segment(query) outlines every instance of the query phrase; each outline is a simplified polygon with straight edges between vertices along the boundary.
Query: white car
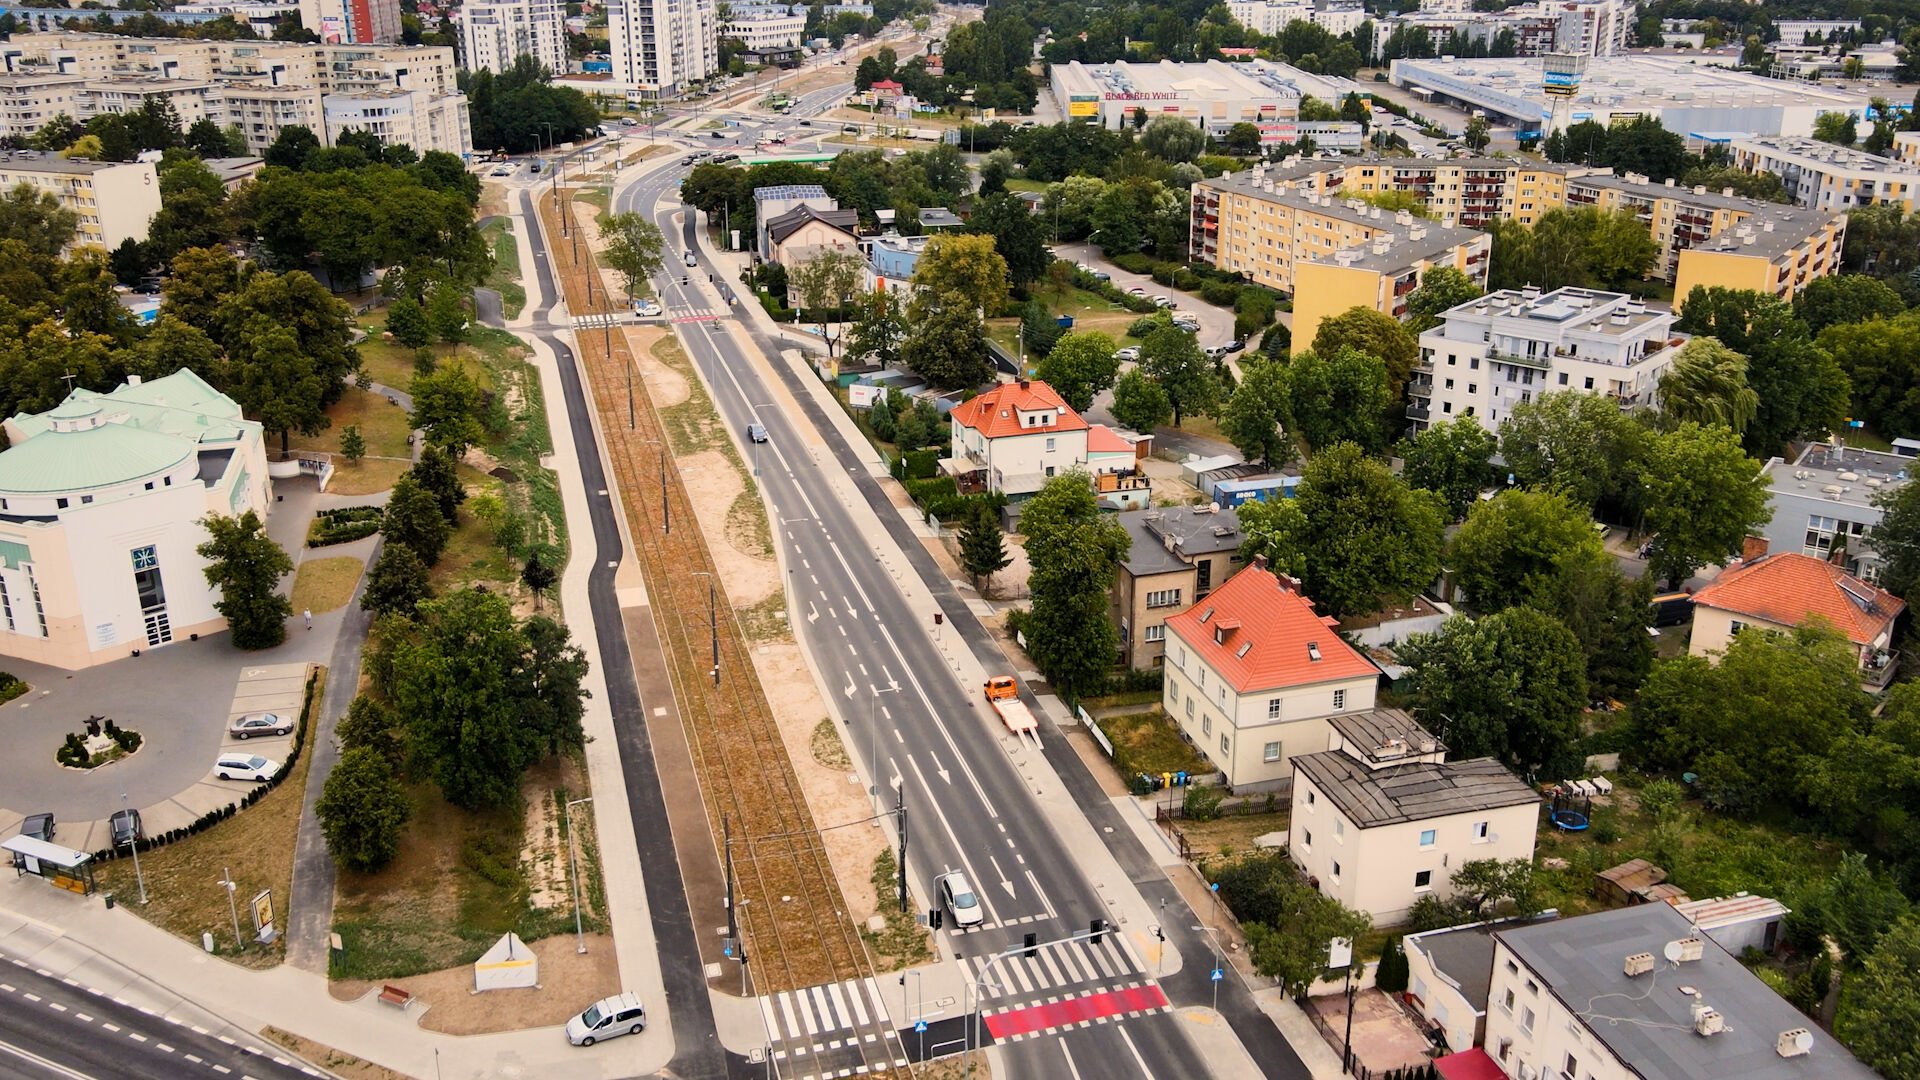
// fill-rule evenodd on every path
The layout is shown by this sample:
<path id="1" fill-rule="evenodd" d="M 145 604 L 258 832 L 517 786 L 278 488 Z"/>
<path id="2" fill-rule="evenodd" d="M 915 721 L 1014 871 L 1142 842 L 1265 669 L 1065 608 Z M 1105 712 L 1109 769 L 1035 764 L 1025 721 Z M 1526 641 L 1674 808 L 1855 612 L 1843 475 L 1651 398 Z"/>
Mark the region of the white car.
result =
<path id="1" fill-rule="evenodd" d="M 655 301 L 636 300 L 633 305 L 633 309 L 637 316 L 645 318 L 661 316 L 664 312 L 663 307 Z"/>
<path id="2" fill-rule="evenodd" d="M 278 763 L 264 757 L 242 753 L 222 754 L 217 760 L 213 770 L 217 777 L 224 780 L 235 779 L 264 782 L 276 775 L 280 767 Z"/>
<path id="3" fill-rule="evenodd" d="M 1132 296 L 1138 296 L 1143 297 L 1147 295 L 1144 288 L 1136 286 L 1137 287 L 1131 287 L 1126 290 L 1126 294 Z"/>
<path id="4" fill-rule="evenodd" d="M 1157 295 L 1152 297 L 1152 299 L 1156 306 L 1165 309 L 1172 309 L 1176 306 L 1174 301 L 1169 297 L 1162 295 Z"/>
<path id="5" fill-rule="evenodd" d="M 939 878 L 938 886 L 944 903 L 951 913 L 957 927 L 975 926 L 983 922 L 983 910 L 978 897 L 974 892 L 964 873 L 959 871 L 950 871 Z"/>
<path id="6" fill-rule="evenodd" d="M 1141 351 L 1138 346 L 1128 346 L 1117 351 L 1114 355 L 1114 359 L 1124 362 L 1136 362 L 1140 359 Z"/>
<path id="7" fill-rule="evenodd" d="M 598 1041 L 643 1031 L 646 1025 L 645 1010 L 637 994 L 626 992 L 598 1001 L 565 1024 L 565 1031 L 568 1041 L 574 1046 L 592 1046 Z"/>

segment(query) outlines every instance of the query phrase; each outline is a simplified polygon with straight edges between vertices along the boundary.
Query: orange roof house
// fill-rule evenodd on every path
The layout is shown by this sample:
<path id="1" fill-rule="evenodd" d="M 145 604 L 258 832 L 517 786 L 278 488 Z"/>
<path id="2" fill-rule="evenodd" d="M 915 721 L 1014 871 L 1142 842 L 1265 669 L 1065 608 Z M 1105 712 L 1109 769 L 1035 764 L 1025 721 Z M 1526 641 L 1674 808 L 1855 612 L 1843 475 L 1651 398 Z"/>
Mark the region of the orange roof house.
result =
<path id="1" fill-rule="evenodd" d="M 1896 621 L 1905 608 L 1903 600 L 1827 561 L 1793 552 L 1780 552 L 1735 565 L 1694 595 L 1694 624 L 1689 651 L 1704 656 L 1722 653 L 1738 630 L 1750 628 L 1785 632 L 1817 619 L 1836 627 L 1857 650 L 1866 681 L 1881 686 L 1891 677 L 1895 658 L 1891 645 Z"/>
<path id="2" fill-rule="evenodd" d="M 1047 384 L 1033 379 L 1002 384 L 960 404 L 951 413 L 951 453 L 946 465 L 962 485 L 981 487 L 1017 498 L 1036 493 L 1051 477 L 1088 465 L 1089 424 Z"/>

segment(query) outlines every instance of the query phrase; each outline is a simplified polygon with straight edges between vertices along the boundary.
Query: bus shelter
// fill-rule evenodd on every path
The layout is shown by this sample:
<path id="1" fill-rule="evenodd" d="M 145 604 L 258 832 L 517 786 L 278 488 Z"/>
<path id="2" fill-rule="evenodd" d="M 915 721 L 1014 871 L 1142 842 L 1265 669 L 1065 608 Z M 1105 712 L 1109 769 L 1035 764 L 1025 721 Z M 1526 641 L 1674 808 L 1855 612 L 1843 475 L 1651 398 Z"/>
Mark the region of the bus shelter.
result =
<path id="1" fill-rule="evenodd" d="M 0 842 L 0 847 L 11 853 L 11 861 L 19 876 L 33 875 L 42 877 L 55 886 L 82 895 L 91 895 L 96 889 L 92 855 L 30 836 L 17 835 Z"/>

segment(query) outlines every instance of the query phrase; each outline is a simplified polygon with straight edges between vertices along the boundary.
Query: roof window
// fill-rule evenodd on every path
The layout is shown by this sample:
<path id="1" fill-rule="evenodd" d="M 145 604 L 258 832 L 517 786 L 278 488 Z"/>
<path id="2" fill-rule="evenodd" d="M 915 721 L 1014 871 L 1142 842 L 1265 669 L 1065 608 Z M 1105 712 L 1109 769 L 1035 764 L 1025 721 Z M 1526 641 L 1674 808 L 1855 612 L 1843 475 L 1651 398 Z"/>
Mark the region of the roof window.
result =
<path id="1" fill-rule="evenodd" d="M 1318 662 L 1322 660 L 1322 654 L 1317 642 L 1309 642 L 1307 645 L 1307 651 L 1311 662 Z"/>

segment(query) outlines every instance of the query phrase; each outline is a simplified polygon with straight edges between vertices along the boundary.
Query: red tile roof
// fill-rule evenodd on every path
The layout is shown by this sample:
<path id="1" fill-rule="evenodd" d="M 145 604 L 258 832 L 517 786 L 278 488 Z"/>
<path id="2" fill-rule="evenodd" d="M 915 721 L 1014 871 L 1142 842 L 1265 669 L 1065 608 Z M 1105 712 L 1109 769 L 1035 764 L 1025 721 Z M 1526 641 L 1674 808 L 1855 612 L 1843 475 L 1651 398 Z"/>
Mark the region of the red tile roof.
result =
<path id="1" fill-rule="evenodd" d="M 1506 1080 L 1506 1073 L 1481 1049 L 1477 1047 L 1436 1059 L 1433 1063 L 1435 1070 L 1443 1080 Z"/>
<path id="2" fill-rule="evenodd" d="M 1695 595 L 1693 603 L 1786 626 L 1797 626 L 1817 615 L 1829 621 L 1857 645 L 1869 645 L 1889 630 L 1905 606 L 1904 601 L 1828 562 L 1794 552 L 1775 553 L 1729 569 Z"/>
<path id="3" fill-rule="evenodd" d="M 882 79 L 874 82 L 870 85 L 870 89 L 880 91 L 897 91 L 903 89 L 903 85 L 895 81 Z"/>
<path id="4" fill-rule="evenodd" d="M 1044 434 L 1087 429 L 1089 425 L 1046 382 L 1034 380 L 1007 383 L 962 403 L 951 414 L 952 421 L 962 426 L 979 430 L 987 439 L 1030 434 Z M 1024 426 L 1018 413 L 1057 410 L 1060 414 L 1052 424 L 1040 426 Z"/>
<path id="5" fill-rule="evenodd" d="M 1317 614 L 1311 603 L 1289 579 L 1282 579 L 1256 563 L 1241 570 L 1200 602 L 1165 621 L 1168 632 L 1184 642 L 1242 693 L 1379 674 L 1374 664 L 1340 638 L 1331 619 Z M 1314 659 L 1310 645 L 1318 649 L 1319 659 Z"/>
<path id="6" fill-rule="evenodd" d="M 1122 438 L 1110 428 L 1102 424 L 1095 424 L 1089 428 L 1088 449 L 1089 453 L 1133 453 L 1135 448 L 1133 444 Z"/>

